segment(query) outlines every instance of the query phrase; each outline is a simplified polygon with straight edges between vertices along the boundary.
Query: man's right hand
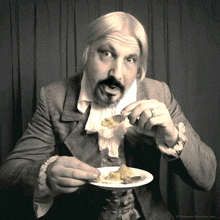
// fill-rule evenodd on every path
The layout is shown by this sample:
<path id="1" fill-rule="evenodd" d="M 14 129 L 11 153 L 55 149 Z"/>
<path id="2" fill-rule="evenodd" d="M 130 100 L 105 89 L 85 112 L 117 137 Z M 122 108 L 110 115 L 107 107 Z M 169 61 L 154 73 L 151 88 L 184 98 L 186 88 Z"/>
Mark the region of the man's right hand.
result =
<path id="1" fill-rule="evenodd" d="M 100 173 L 97 169 L 81 161 L 74 157 L 61 156 L 47 167 L 47 185 L 50 187 L 54 194 L 54 196 L 65 193 L 71 193 L 75 191 L 82 185 L 86 184 L 87 181 L 96 179 L 99 177 Z"/>

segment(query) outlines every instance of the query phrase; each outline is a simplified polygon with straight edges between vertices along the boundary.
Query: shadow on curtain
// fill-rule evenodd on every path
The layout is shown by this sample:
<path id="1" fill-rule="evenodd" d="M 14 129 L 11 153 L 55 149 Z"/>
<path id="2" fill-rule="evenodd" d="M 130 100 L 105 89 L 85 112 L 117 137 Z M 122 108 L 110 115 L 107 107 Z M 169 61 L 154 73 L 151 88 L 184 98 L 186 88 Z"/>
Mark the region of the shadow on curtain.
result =
<path id="1" fill-rule="evenodd" d="M 4 160 L 24 131 L 35 110 L 40 88 L 44 85 L 75 74 L 80 63 L 86 26 L 97 17 L 108 12 L 119 10 L 130 13 L 139 19 L 145 27 L 148 34 L 149 48 L 148 70 L 147 76 L 168 83 L 175 96 L 192 125 L 206 143 L 212 147 L 219 159 L 220 157 L 218 147 L 220 140 L 220 120 L 219 116 L 220 106 L 220 1 L 216 0 L 154 0 L 117 0 L 113 1 L 101 0 L 88 1 L 82 0 L 1 0 L 0 5 L 0 44 L 1 94 L 0 161 Z M 220 169 L 218 166 L 218 174 L 215 186 L 210 192 L 199 192 L 192 189 L 181 181 L 178 177 L 174 175 L 162 158 L 161 163 L 161 187 L 164 199 L 173 214 L 179 219 L 220 219 Z"/>

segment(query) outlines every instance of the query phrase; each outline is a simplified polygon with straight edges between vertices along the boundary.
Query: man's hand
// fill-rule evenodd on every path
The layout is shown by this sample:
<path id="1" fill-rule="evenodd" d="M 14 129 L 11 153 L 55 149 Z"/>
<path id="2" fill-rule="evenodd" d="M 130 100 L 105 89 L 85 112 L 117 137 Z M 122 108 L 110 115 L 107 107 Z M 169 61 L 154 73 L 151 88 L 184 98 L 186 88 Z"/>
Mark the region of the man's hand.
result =
<path id="1" fill-rule="evenodd" d="M 97 169 L 81 161 L 74 157 L 61 156 L 55 161 L 50 164 L 47 168 L 47 183 L 49 187 L 50 187 L 54 194 L 54 196 L 65 193 L 71 193 L 77 190 L 80 186 L 84 184 L 88 181 L 97 179 L 99 177 L 100 173 Z"/>
<path id="2" fill-rule="evenodd" d="M 126 115 L 129 112 L 131 112 L 129 116 L 128 116 L 130 123 L 130 124 L 135 125 L 134 124 L 138 126 L 138 130 L 145 134 L 156 138 L 157 143 L 164 143 L 169 147 L 174 147 L 177 141 L 178 137 L 178 131 L 176 127 L 174 125 L 173 121 L 170 116 L 169 112 L 164 103 L 160 102 L 156 100 L 152 99 L 153 100 L 143 100 L 135 102 L 129 105 L 123 109 L 122 114 L 122 115 Z"/>

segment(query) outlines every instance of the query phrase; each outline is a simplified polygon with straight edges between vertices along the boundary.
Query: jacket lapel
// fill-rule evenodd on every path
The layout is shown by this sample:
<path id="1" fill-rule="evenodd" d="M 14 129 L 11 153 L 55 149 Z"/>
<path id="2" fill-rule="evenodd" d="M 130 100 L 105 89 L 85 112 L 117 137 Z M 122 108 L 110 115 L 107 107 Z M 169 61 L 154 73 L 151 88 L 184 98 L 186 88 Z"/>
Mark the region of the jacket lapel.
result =
<path id="1" fill-rule="evenodd" d="M 72 155 L 76 157 L 80 160 L 94 166 L 99 167 L 101 162 L 101 156 L 98 149 L 97 144 L 97 133 L 88 135 L 85 131 L 85 126 L 90 110 L 90 108 L 87 109 L 85 113 L 79 112 L 77 108 L 77 104 L 80 92 L 82 75 L 78 75 L 71 79 L 68 86 L 62 115 L 61 116 L 61 120 L 64 122 L 69 122 L 72 124 L 72 128 L 70 132 L 67 136 L 64 141 L 65 146 L 68 148 Z"/>
<path id="2" fill-rule="evenodd" d="M 62 121 L 80 121 L 84 119 L 84 114 L 80 113 L 77 108 L 77 103 L 81 87 L 81 80 L 82 76 L 81 75 L 77 75 L 77 76 L 71 79 L 67 89 L 66 98 L 64 104 L 64 109 L 61 118 Z"/>
<path id="3" fill-rule="evenodd" d="M 146 99 L 144 100 L 149 99 L 148 92 L 145 87 L 144 85 L 143 87 L 143 83 L 139 80 L 137 80 L 137 98 L 138 102 L 140 100 Z"/>

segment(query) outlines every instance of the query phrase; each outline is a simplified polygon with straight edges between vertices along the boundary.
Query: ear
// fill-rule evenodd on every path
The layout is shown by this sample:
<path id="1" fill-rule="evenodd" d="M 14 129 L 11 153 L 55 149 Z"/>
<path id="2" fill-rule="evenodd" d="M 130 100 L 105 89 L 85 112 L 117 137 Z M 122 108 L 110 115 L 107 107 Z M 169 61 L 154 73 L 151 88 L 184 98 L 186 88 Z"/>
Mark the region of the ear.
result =
<path id="1" fill-rule="evenodd" d="M 85 48 L 85 49 L 82 56 L 82 67 L 85 71 L 87 67 L 88 58 L 90 50 L 90 46 L 88 44 Z"/>
<path id="2" fill-rule="evenodd" d="M 136 75 L 137 79 L 141 80 L 140 79 L 142 78 L 142 74 L 141 67 L 139 67 L 137 71 L 137 77 Z"/>

